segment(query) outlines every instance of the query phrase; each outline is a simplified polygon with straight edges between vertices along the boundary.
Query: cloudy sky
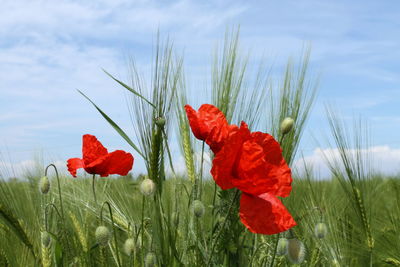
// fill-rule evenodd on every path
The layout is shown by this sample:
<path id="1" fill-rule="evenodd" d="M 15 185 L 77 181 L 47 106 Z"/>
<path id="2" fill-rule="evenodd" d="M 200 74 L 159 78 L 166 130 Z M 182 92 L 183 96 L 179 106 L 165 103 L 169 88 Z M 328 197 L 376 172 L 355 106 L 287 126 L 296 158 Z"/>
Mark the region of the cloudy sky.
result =
<path id="1" fill-rule="evenodd" d="M 306 160 L 325 172 L 321 156 L 322 151 L 335 150 L 325 144 L 323 138 L 315 142 L 314 137 L 330 136 L 324 108 L 328 102 L 337 107 L 345 121 L 351 121 L 353 117 L 362 116 L 369 124 L 371 136 L 370 147 L 367 151 L 377 157 L 375 167 L 385 173 L 398 173 L 400 169 L 400 2 L 394 1 L 263 1 L 262 5 L 246 1 L 143 1 L 114 0 L 92 1 L 47 1 L 3 0 L 0 10 L 0 173 L 4 176 L 13 176 L 31 165 L 34 158 L 41 160 L 43 164 L 57 161 L 61 165 L 67 158 L 81 156 L 81 136 L 86 133 L 94 134 L 111 150 L 122 148 L 134 153 L 136 173 L 144 170 L 142 161 L 123 141 L 76 90 L 80 88 L 128 132 L 132 133 L 124 91 L 108 78 L 101 69 L 105 69 L 122 79 L 127 79 L 127 58 L 134 57 L 140 70 L 149 73 L 157 28 L 163 37 L 169 36 L 174 41 L 175 49 L 185 55 L 185 68 L 190 87 L 196 89 L 207 87 L 213 50 L 222 43 L 227 27 L 241 25 L 241 46 L 244 52 L 249 51 L 254 59 L 263 56 L 280 72 L 289 56 L 298 56 L 304 45 L 310 43 L 312 47 L 311 71 L 321 75 L 318 98 L 308 125 L 301 148 Z"/>

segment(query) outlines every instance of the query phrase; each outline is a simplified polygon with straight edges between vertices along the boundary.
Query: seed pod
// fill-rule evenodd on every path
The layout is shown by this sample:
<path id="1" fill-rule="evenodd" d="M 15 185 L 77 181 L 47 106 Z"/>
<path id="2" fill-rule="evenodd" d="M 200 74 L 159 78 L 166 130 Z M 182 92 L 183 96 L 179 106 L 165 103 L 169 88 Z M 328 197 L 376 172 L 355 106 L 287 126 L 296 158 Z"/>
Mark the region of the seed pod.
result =
<path id="1" fill-rule="evenodd" d="M 156 255 L 152 252 L 151 252 L 147 254 L 145 258 L 145 266 L 148 267 L 152 267 L 156 266 L 157 262 Z"/>
<path id="2" fill-rule="evenodd" d="M 195 200 L 193 203 L 193 212 L 196 217 L 198 217 L 198 218 L 203 216 L 205 212 L 205 208 L 203 204 L 200 200 Z"/>
<path id="3" fill-rule="evenodd" d="M 44 176 L 40 179 L 39 184 L 39 189 L 42 194 L 47 194 L 49 192 L 50 188 L 50 184 L 49 180 L 47 176 Z"/>
<path id="4" fill-rule="evenodd" d="M 288 117 L 287 117 L 281 122 L 281 126 L 280 129 L 282 134 L 284 135 L 288 133 L 292 129 L 294 124 L 294 120 L 292 118 Z"/>
<path id="5" fill-rule="evenodd" d="M 155 184 L 151 179 L 147 178 L 143 180 L 140 185 L 140 190 L 143 195 L 148 196 L 152 195 L 155 192 L 156 186 Z"/>
<path id="6" fill-rule="evenodd" d="M 123 249 L 125 253 L 129 256 L 131 256 L 133 252 L 134 254 L 135 248 L 135 242 L 133 238 L 129 238 L 125 241 Z"/>
<path id="7" fill-rule="evenodd" d="M 109 241 L 111 236 L 110 232 L 107 227 L 103 226 L 98 226 L 95 232 L 95 235 L 97 243 L 101 246 L 105 246 L 107 245 Z"/>
<path id="8" fill-rule="evenodd" d="M 41 232 L 41 242 L 43 246 L 43 247 L 47 248 L 49 247 L 51 242 L 51 238 L 50 234 L 46 231 L 42 231 L 44 232 Z"/>
<path id="9" fill-rule="evenodd" d="M 163 128 L 166 122 L 165 118 L 163 117 L 157 117 L 155 120 L 156 125 L 160 127 L 161 128 Z"/>
<path id="10" fill-rule="evenodd" d="M 315 236 L 320 239 L 324 238 L 327 234 L 328 230 L 326 224 L 322 222 L 318 223 L 317 223 L 314 230 Z"/>
<path id="11" fill-rule="evenodd" d="M 299 264 L 303 262 L 305 258 L 305 247 L 303 243 L 299 240 L 295 239 L 290 239 L 288 240 L 287 251 L 287 257 L 291 263 L 292 262 L 294 264 Z"/>
<path id="12" fill-rule="evenodd" d="M 277 248 L 277 250 L 276 254 L 280 256 L 287 254 L 288 240 L 289 239 L 283 238 L 279 238 Z"/>

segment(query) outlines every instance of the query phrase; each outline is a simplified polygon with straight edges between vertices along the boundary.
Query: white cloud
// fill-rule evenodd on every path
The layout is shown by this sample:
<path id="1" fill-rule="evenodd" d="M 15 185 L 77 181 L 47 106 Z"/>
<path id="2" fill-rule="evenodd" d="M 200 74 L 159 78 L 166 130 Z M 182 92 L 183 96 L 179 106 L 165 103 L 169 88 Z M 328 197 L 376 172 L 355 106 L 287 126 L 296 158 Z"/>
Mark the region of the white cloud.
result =
<path id="1" fill-rule="evenodd" d="M 400 149 L 392 148 L 387 145 L 382 146 L 373 146 L 366 149 L 362 149 L 360 154 L 367 166 L 374 173 L 380 173 L 386 175 L 395 175 L 400 173 Z M 327 161 L 332 162 L 341 162 L 339 150 L 336 148 L 330 148 L 326 149 L 316 148 L 311 155 L 298 159 L 293 165 L 300 175 L 304 173 L 304 164 L 312 168 L 317 177 L 324 178 L 330 177 L 331 173 L 327 164 Z M 351 149 L 346 152 L 354 159 L 357 150 Z"/>

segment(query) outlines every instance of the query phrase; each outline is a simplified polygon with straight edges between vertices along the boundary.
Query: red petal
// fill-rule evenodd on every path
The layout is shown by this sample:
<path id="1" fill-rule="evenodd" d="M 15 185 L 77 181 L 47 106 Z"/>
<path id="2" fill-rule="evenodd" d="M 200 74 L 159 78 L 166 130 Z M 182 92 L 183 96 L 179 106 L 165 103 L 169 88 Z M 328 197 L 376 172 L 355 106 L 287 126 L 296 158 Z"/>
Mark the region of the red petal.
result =
<path id="1" fill-rule="evenodd" d="M 290 194 L 292 178 L 290 169 L 283 158 L 282 151 L 278 142 L 276 142 L 272 136 L 268 134 L 259 132 L 255 132 L 251 134 L 251 138 L 245 142 L 242 147 L 242 151 L 237 165 L 235 179 L 232 180 L 233 185 L 242 191 L 253 195 L 257 195 L 268 192 L 277 196 L 286 197 Z"/>
<path id="2" fill-rule="evenodd" d="M 211 173 L 216 183 L 224 190 L 229 189 L 235 187 L 232 183 L 235 174 L 234 169 L 241 151 L 243 142 L 250 137 L 250 132 L 246 125 L 243 121 L 240 128 L 231 132 L 228 138 L 225 140 L 224 145 L 220 151 L 216 155 L 213 161 Z"/>
<path id="3" fill-rule="evenodd" d="M 67 161 L 68 172 L 69 171 L 73 177 L 76 177 L 76 173 L 77 169 L 85 167 L 82 159 L 78 158 L 72 158 Z"/>
<path id="4" fill-rule="evenodd" d="M 132 168 L 134 160 L 131 154 L 121 150 L 117 150 L 102 157 L 101 157 L 92 163 L 85 166 L 85 170 L 89 173 L 94 174 L 98 174 L 102 177 L 106 177 L 111 174 L 126 175 Z"/>
<path id="5" fill-rule="evenodd" d="M 278 198 L 269 193 L 265 193 L 258 196 L 253 196 L 242 192 L 240 203 L 240 218 L 242 222 L 251 232 L 270 235 L 282 232 L 294 227 L 296 223 L 288 211 Z"/>
<path id="6" fill-rule="evenodd" d="M 96 137 L 92 135 L 87 134 L 83 136 L 83 146 L 82 150 L 83 154 L 83 160 L 86 166 L 92 163 L 101 157 L 107 155 L 108 153 L 107 149 L 98 141 Z"/>
<path id="7" fill-rule="evenodd" d="M 185 108 L 189 123 L 193 133 L 197 139 L 205 141 L 209 145 L 210 145 L 214 152 L 220 149 L 224 140 L 228 135 L 230 128 L 226 119 L 223 113 L 216 107 L 212 105 L 208 104 L 202 104 L 197 113 L 190 105 L 185 105 Z"/>

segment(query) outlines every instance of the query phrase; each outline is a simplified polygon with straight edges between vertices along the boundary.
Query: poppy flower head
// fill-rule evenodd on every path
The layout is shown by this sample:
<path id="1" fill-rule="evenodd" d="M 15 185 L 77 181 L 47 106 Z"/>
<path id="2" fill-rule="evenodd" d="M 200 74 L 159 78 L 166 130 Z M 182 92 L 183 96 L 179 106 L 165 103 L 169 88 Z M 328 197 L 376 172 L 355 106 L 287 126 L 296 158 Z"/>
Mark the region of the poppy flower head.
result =
<path id="1" fill-rule="evenodd" d="M 106 177 L 111 174 L 126 175 L 132 168 L 134 160 L 133 156 L 131 154 L 121 150 L 117 150 L 113 152 L 109 153 L 105 147 L 99 142 L 95 136 L 87 134 L 83 136 L 83 146 L 82 151 L 83 155 L 83 159 L 77 158 L 72 158 L 67 161 L 68 172 L 69 171 L 73 177 L 76 177 L 76 171 L 80 168 L 84 168 L 87 173 L 94 174 L 98 174 L 102 177 Z"/>

